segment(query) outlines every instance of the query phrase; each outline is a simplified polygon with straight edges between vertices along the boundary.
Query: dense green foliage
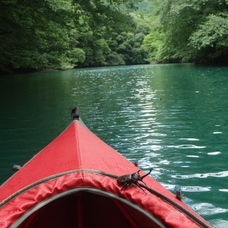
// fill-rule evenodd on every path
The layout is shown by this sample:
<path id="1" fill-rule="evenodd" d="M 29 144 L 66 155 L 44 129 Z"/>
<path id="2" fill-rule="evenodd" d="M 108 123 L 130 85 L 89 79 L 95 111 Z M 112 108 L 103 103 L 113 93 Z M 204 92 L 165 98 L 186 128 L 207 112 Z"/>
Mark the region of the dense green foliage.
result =
<path id="1" fill-rule="evenodd" d="M 98 66 L 105 65 L 143 63 L 145 54 L 144 49 L 140 47 L 144 36 L 140 31 L 136 31 L 137 26 L 136 22 L 129 13 L 129 9 L 134 9 L 133 7 L 137 0 L 74 0 L 5 0 L 0 1 L 0 40 L 1 44 L 0 49 L 0 71 L 8 71 L 18 69 L 28 69 L 65 68 L 79 66 Z"/>
<path id="2" fill-rule="evenodd" d="M 228 51 L 228 0 L 223 0 L 164 0 L 159 3 L 158 10 L 153 16 L 157 19 L 151 23 L 153 28 L 152 32 L 144 39 L 144 47 L 148 49 L 150 53 L 149 58 L 150 61 L 171 62 L 177 62 L 179 61 L 184 62 L 188 61 L 203 62 L 216 62 L 221 61 L 226 62 Z"/>
<path id="3" fill-rule="evenodd" d="M 111 0 L 1 0 L 0 5 L 0 72 L 15 71 L 23 69 L 31 70 L 52 69 L 61 69 L 75 67 L 98 66 L 128 64 L 139 64 L 149 62 L 210 62 L 227 61 L 228 49 L 228 0 Z"/>

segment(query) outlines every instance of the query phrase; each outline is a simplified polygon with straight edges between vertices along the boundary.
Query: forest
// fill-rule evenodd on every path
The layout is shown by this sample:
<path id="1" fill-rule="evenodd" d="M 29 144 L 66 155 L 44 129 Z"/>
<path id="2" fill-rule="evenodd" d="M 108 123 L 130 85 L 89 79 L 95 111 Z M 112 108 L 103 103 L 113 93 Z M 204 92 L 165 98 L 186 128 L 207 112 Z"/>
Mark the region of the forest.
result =
<path id="1" fill-rule="evenodd" d="M 54 69 L 66 69 L 71 68 L 137 64 L 158 63 L 191 62 L 200 63 L 227 64 L 228 48 L 228 0 L 126 0 L 8 0 L 0 0 L 0 70 L 1 74 Z"/>

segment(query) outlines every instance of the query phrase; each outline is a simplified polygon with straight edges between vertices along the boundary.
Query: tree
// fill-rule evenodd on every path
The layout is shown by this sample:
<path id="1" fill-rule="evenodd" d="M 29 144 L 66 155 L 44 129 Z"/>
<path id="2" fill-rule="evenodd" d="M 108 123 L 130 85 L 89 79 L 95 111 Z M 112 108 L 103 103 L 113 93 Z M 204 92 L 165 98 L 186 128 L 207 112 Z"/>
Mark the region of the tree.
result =
<path id="1" fill-rule="evenodd" d="M 63 68 L 71 66 L 86 66 L 106 65 L 109 54 L 113 51 L 109 47 L 110 34 L 116 31 L 127 31 L 130 27 L 127 22 L 129 18 L 127 13 L 119 6 L 124 5 L 124 9 L 131 7 L 138 1 L 134 0 L 61 0 L 57 1 L 45 0 L 2 0 L 0 3 L 0 40 L 1 44 L 0 49 L 0 71 L 20 69 L 35 69 L 39 70 L 45 68 Z"/>
<path id="2" fill-rule="evenodd" d="M 179 61 L 183 62 L 190 61 L 209 61 L 223 56 L 224 60 L 227 55 L 227 49 L 228 45 L 227 38 L 227 34 L 228 4 L 228 0 L 220 0 L 216 1 L 208 0 L 165 0 L 160 3 L 159 11 L 156 16 L 159 20 L 153 26 L 153 33 L 155 30 L 155 34 L 147 37 L 144 42 L 145 46 L 150 46 L 149 37 L 151 40 L 151 49 L 152 53 L 150 53 L 152 60 L 170 62 L 175 61 L 175 62 Z"/>
<path id="3" fill-rule="evenodd" d="M 227 34 L 228 28 L 228 14 L 221 13 L 223 14 L 212 15 L 214 14 L 208 15 L 204 23 L 201 24 L 197 30 L 193 33 L 191 35 L 189 39 L 190 41 L 189 45 L 198 50 L 198 52 L 196 58 L 199 59 L 206 59 L 205 55 L 208 58 L 213 59 L 225 60 L 228 54 L 228 32 Z"/>
<path id="4" fill-rule="evenodd" d="M 69 29 L 68 24 L 72 15 L 72 11 L 68 2 L 63 0 L 53 4 L 45 0 L 33 0 L 35 1 L 23 0 L 19 1 L 13 0 L 3 0 L 0 4 L 0 39 L 1 45 L 0 49 L 1 55 L 0 60 L 1 64 L 0 68 L 30 68 L 39 69 L 44 67 L 59 66 L 61 61 L 65 56 L 64 52 L 69 49 L 69 40 L 68 33 Z M 63 11 L 63 5 L 67 9 Z"/>

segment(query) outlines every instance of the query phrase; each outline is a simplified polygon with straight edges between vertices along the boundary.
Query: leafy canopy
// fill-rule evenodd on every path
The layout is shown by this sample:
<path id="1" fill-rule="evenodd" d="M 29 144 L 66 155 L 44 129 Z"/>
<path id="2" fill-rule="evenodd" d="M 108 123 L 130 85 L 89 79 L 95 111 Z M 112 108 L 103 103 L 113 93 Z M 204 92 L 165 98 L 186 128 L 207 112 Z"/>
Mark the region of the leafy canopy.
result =
<path id="1" fill-rule="evenodd" d="M 25 68 L 30 69 L 59 68 L 78 66 L 92 66 L 110 64 L 110 61 L 115 55 L 109 46 L 114 34 L 124 32 L 129 32 L 134 29 L 135 23 L 129 13 L 130 10 L 138 0 L 45 0 L 1 0 L 0 5 L 0 40 L 1 44 L 0 49 L 0 71 Z M 110 53 L 112 58 L 108 58 Z M 126 62 L 121 60 L 120 62 Z"/>
<path id="2" fill-rule="evenodd" d="M 201 62 L 216 61 L 216 59 L 225 60 L 228 53 L 227 51 L 228 47 L 227 29 L 228 19 L 228 0 L 222 0 L 162 0 L 159 5 L 159 10 L 154 15 L 158 20 L 154 25 L 152 21 L 152 32 L 144 41 L 144 45 L 150 48 L 150 60 L 163 62 L 166 61 L 172 62 L 173 61 L 194 61 Z"/>

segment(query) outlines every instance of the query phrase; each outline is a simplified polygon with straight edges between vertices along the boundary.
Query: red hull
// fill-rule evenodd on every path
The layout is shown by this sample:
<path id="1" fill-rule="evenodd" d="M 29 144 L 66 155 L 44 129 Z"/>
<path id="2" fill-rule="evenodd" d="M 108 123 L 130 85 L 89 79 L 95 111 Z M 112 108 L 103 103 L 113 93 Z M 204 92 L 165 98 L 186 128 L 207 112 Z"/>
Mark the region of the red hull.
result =
<path id="1" fill-rule="evenodd" d="M 148 186 L 152 191 L 143 190 L 134 185 L 130 186 L 124 190 L 120 191 L 122 187 L 117 185 L 117 177 L 123 175 L 137 172 L 138 168 L 92 133 L 78 121 L 73 121 L 69 127 L 58 137 L 35 156 L 6 182 L 0 187 L 0 227 L 43 227 L 107 227 L 176 227 L 211 227 L 207 222 L 181 202 L 175 196 L 156 181 L 147 175 L 144 180 Z"/>

